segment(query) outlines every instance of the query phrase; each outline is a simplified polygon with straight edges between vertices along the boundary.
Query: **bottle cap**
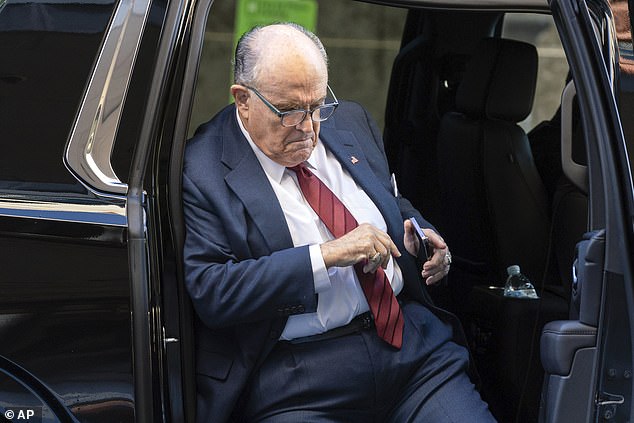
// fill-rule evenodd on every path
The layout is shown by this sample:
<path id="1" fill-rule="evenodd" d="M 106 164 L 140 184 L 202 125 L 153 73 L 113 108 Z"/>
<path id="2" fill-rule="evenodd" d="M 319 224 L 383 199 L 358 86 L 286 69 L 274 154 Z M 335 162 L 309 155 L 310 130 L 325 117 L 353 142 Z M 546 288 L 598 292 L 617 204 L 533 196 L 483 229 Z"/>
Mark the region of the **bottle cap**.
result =
<path id="1" fill-rule="evenodd" d="M 508 275 L 512 275 L 519 274 L 520 272 L 520 266 L 518 265 L 512 265 L 507 268 L 507 273 Z"/>

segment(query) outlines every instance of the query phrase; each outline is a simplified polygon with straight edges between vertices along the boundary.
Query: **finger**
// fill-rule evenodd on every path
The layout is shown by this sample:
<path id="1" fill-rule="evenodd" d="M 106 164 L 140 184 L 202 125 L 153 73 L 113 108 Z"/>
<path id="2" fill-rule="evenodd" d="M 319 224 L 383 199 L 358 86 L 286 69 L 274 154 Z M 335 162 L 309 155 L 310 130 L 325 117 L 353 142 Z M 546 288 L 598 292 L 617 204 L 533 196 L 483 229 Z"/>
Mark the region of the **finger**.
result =
<path id="1" fill-rule="evenodd" d="M 400 257 L 401 254 L 397 247 L 388 234 L 384 232 L 377 229 L 377 240 L 381 243 L 382 249 L 376 249 L 382 253 L 382 257 L 384 254 L 389 262 L 389 256 Z"/>
<path id="2" fill-rule="evenodd" d="M 423 231 L 428 237 L 430 241 L 432 246 L 436 249 L 443 249 L 447 247 L 447 245 L 446 244 L 441 236 L 431 229 L 427 228 L 428 229 L 423 229 Z"/>
<path id="3" fill-rule="evenodd" d="M 373 238 L 372 250 L 374 251 L 372 254 L 368 254 L 368 261 L 373 265 L 380 266 L 388 252 L 387 248 L 384 247 L 379 240 Z"/>
<path id="4" fill-rule="evenodd" d="M 426 284 L 429 285 L 436 283 L 442 280 L 448 274 L 450 269 L 450 265 L 444 264 L 439 266 L 435 265 L 429 267 L 421 272 L 422 276 L 426 280 Z"/>
<path id="5" fill-rule="evenodd" d="M 404 230 L 405 236 L 411 237 L 412 239 L 416 239 L 415 233 L 415 229 L 413 224 L 409 219 L 405 219 L 407 220 L 404 220 Z"/>
<path id="6" fill-rule="evenodd" d="M 374 257 L 376 253 L 381 253 L 385 250 L 381 247 L 384 242 L 380 240 L 383 236 L 380 230 L 366 223 L 363 223 L 342 237 L 348 237 L 358 250 L 358 251 L 363 257 L 362 259 L 370 260 Z"/>
<path id="7" fill-rule="evenodd" d="M 387 268 L 392 252 L 389 248 L 382 244 L 381 242 L 386 240 L 378 240 L 374 245 L 374 250 L 377 251 L 368 262 L 364 267 L 364 272 L 375 272 L 379 267 Z"/>
<path id="8" fill-rule="evenodd" d="M 438 251 L 440 250 L 435 250 L 434 253 L 430 259 L 423 263 L 423 270 L 426 271 L 430 271 L 433 269 L 441 268 L 442 266 L 442 256 Z"/>
<path id="9" fill-rule="evenodd" d="M 395 243 L 390 239 L 389 241 L 389 245 L 390 255 L 398 258 L 399 257 L 401 256 L 401 253 Z"/>
<path id="10" fill-rule="evenodd" d="M 429 262 L 432 262 L 431 265 L 438 266 L 442 266 L 446 265 L 446 256 L 448 252 L 448 249 L 445 245 L 445 248 L 439 249 L 434 249 L 434 253 L 431 258 Z"/>
<path id="11" fill-rule="evenodd" d="M 441 269 L 438 269 L 438 271 L 432 272 L 427 273 L 424 277 L 427 285 L 431 285 L 436 283 L 440 281 L 445 277 L 446 277 L 449 272 L 449 266 L 445 266 Z"/>
<path id="12" fill-rule="evenodd" d="M 448 273 L 451 263 L 449 258 L 450 254 L 448 248 L 440 250 L 435 250 L 434 254 L 430 260 L 424 263 L 423 267 L 424 277 L 435 274 L 439 272 L 443 272 Z"/>
<path id="13" fill-rule="evenodd" d="M 372 271 L 374 271 L 380 267 L 386 268 L 390 258 L 390 250 L 383 245 L 379 242 L 375 243 L 375 248 L 379 255 L 375 261 L 374 259 L 372 264 L 376 265 Z"/>
<path id="14" fill-rule="evenodd" d="M 381 266 L 382 267 L 385 269 L 386 269 L 392 255 L 386 252 L 386 254 L 384 255 L 382 255 L 382 259 Z"/>
<path id="15" fill-rule="evenodd" d="M 381 260 L 381 253 L 379 252 L 374 252 L 376 253 L 372 253 L 368 254 L 367 259 L 368 261 L 373 263 L 380 262 Z"/>
<path id="16" fill-rule="evenodd" d="M 434 276 L 445 271 L 445 266 L 430 266 L 429 268 L 423 269 L 422 274 L 423 278 L 428 278 L 432 276 Z"/>
<path id="17" fill-rule="evenodd" d="M 426 285 L 431 286 L 429 285 L 433 285 L 439 282 L 445 277 L 447 273 L 443 272 L 441 272 L 429 277 L 429 278 L 426 279 Z"/>
<path id="18" fill-rule="evenodd" d="M 400 257 L 401 254 L 396 246 L 388 234 L 376 227 L 367 223 L 363 223 L 354 230 L 358 232 L 355 236 L 360 241 L 359 246 L 365 245 L 362 249 L 362 255 L 358 261 L 368 260 L 363 267 L 363 272 L 375 272 L 379 266 L 386 267 L 389 262 L 390 256 Z M 377 253 L 381 255 L 374 260 L 371 260 Z M 369 249 L 369 253 L 365 253 Z"/>
<path id="19" fill-rule="evenodd" d="M 412 255 L 416 256 L 420 247 L 420 243 L 418 238 L 415 233 L 415 229 L 413 223 L 407 218 L 404 222 L 404 234 L 403 243 L 407 251 Z"/>
<path id="20" fill-rule="evenodd" d="M 363 268 L 363 272 L 366 273 L 372 273 L 376 272 L 377 269 L 381 263 L 382 262 L 378 260 L 376 261 L 368 260 L 364 266 Z"/>

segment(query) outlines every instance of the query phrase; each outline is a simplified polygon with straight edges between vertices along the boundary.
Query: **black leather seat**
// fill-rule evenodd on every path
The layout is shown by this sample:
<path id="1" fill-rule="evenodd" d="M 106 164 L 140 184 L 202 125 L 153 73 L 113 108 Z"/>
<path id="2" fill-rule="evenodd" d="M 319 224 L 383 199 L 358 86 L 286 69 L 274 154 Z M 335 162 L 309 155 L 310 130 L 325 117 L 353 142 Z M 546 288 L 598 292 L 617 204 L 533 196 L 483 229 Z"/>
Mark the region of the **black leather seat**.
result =
<path id="1" fill-rule="evenodd" d="M 491 38 L 482 40 L 468 64 L 456 95 L 456 111 L 445 113 L 440 124 L 438 146 L 439 181 L 443 216 L 440 229 L 452 251 L 454 263 L 451 280 L 472 286 L 476 284 L 504 284 L 507 265 L 520 264 L 523 273 L 537 284 L 543 277 L 549 239 L 549 204 L 546 192 L 535 166 L 526 133 L 516 124 L 529 114 L 533 103 L 537 71 L 537 52 L 533 45 L 517 41 Z"/>
<path id="2" fill-rule="evenodd" d="M 536 168 L 527 135 L 517 123 L 526 118 L 532 109 L 537 75 L 537 53 L 534 46 L 518 41 L 489 38 L 480 42 L 467 65 L 456 95 L 456 109 L 442 116 L 438 139 L 438 159 L 440 195 L 443 217 L 439 228 L 451 249 L 454 261 L 449 277 L 451 295 L 456 312 L 463 318 L 476 363 L 483 375 L 482 395 L 489 400 L 489 405 L 500 421 L 516 421 L 517 414 L 524 416 L 518 421 L 535 421 L 541 381 L 541 371 L 533 334 L 537 316 L 550 316 L 550 310 L 560 310 L 559 304 L 550 305 L 550 296 L 539 301 L 506 301 L 499 290 L 486 289 L 490 285 L 503 286 L 508 265 L 517 264 L 538 288 L 545 272 L 549 244 L 550 210 L 548 195 Z"/>
<path id="3" fill-rule="evenodd" d="M 439 121 L 435 106 L 438 99 L 438 73 L 433 58 L 433 45 L 427 34 L 421 34 L 405 45 L 395 58 L 392 69 L 385 116 L 385 130 L 383 135 L 388 162 L 392 171 L 399 175 L 398 184 L 400 190 L 429 221 L 435 222 L 439 211 L 439 200 L 435 154 L 437 128 Z"/>

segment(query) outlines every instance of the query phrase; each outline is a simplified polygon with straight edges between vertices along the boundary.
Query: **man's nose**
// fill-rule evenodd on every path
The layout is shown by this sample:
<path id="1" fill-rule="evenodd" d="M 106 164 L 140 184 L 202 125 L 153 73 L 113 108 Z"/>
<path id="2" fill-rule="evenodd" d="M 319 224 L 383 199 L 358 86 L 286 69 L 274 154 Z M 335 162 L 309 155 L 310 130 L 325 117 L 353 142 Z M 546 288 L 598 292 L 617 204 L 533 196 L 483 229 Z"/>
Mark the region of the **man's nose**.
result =
<path id="1" fill-rule="evenodd" d="M 296 125 L 296 128 L 304 133 L 313 132 L 314 128 L 314 123 L 313 121 L 310 113 L 308 113 L 304 119 L 303 121 Z"/>

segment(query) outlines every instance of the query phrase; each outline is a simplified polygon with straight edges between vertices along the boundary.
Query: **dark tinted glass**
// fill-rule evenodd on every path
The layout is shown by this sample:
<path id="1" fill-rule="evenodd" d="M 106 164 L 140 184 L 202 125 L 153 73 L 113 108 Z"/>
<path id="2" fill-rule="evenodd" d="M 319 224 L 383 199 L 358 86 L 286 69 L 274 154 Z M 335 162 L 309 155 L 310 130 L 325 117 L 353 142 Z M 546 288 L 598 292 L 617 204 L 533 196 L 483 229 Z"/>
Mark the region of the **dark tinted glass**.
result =
<path id="1" fill-rule="evenodd" d="M 105 0 L 82 1 L 78 0 L 55 0 L 43 1 L 9 0 L 0 12 L 0 135 L 2 150 L 0 154 L 0 189 L 48 191 L 83 191 L 82 187 L 66 169 L 62 159 L 65 145 L 69 137 L 73 122 L 114 6 L 115 1 Z"/>
<path id="2" fill-rule="evenodd" d="M 150 11 L 134 66 L 134 70 L 126 98 L 124 107 L 113 150 L 111 156 L 111 162 L 114 172 L 122 182 L 128 182 L 131 162 L 136 144 L 140 137 L 141 130 L 144 123 L 143 119 L 148 101 L 155 63 L 159 50 L 159 39 L 163 22 L 167 8 L 167 0 L 153 0 Z"/>

